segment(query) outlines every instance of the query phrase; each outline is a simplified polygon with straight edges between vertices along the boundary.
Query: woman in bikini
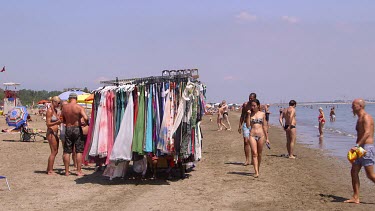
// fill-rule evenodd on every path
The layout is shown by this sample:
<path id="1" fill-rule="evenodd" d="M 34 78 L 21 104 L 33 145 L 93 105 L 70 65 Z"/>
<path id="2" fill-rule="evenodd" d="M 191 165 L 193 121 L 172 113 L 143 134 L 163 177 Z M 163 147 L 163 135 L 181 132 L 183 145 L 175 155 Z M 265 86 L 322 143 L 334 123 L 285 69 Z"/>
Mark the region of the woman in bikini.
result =
<path id="1" fill-rule="evenodd" d="M 59 144 L 58 128 L 61 123 L 61 121 L 57 113 L 57 109 L 60 105 L 61 101 L 59 97 L 58 96 L 54 96 L 51 101 L 50 107 L 47 109 L 46 118 L 47 133 L 46 135 L 50 146 L 51 152 L 51 153 L 48 159 L 47 174 L 49 175 L 53 175 L 57 174 L 53 171 L 53 167 L 55 159 L 55 158 L 58 152 Z"/>
<path id="2" fill-rule="evenodd" d="M 320 106 L 319 111 L 318 121 L 319 123 L 319 131 L 320 137 L 323 137 L 323 129 L 325 122 L 326 122 L 324 113 L 322 108 Z"/>
<path id="3" fill-rule="evenodd" d="M 265 113 L 260 110 L 260 104 L 259 100 L 256 99 L 251 101 L 251 111 L 250 115 L 247 115 L 246 124 L 251 126 L 250 133 L 250 145 L 253 159 L 253 163 L 255 174 L 254 172 L 254 177 L 257 178 L 259 177 L 259 171 L 264 142 L 268 144 L 270 143 L 268 139 L 268 135 L 267 131 L 268 129 L 265 117 Z"/>

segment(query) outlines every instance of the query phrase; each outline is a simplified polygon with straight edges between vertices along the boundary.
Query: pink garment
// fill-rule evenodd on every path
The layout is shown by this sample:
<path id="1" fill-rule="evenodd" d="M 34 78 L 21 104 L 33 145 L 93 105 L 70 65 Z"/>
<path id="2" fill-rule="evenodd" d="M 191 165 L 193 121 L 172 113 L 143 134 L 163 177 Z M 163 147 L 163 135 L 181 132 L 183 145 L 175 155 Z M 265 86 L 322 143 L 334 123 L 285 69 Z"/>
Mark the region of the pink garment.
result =
<path id="1" fill-rule="evenodd" d="M 175 111 L 174 102 L 174 91 L 171 87 L 170 90 L 167 95 L 166 98 L 166 102 L 164 110 L 162 125 L 161 124 L 160 132 L 159 137 L 160 135 L 160 141 L 158 144 L 157 149 L 161 150 L 164 153 L 169 154 L 174 151 L 174 140 L 170 138 L 173 136 L 171 135 L 174 119 L 174 109 Z"/>
<path id="2" fill-rule="evenodd" d="M 114 120 L 113 116 L 114 106 L 114 99 L 115 95 L 113 91 L 112 91 L 108 94 L 107 101 L 107 106 L 108 112 L 107 110 L 108 120 L 108 134 L 107 151 L 107 155 L 106 164 L 109 164 L 110 162 L 110 156 L 113 148 L 114 140 Z"/>
<path id="3" fill-rule="evenodd" d="M 104 98 L 105 96 L 105 101 L 102 106 L 101 118 L 100 121 L 99 125 L 100 131 L 98 139 L 98 153 L 99 157 L 103 158 L 107 156 L 108 150 L 108 145 L 109 131 L 108 126 L 109 128 L 108 115 L 108 107 L 107 109 L 108 101 L 108 96 L 110 92 L 103 92 Z"/>
<path id="4" fill-rule="evenodd" d="M 92 134 L 94 126 L 94 116 L 95 110 L 93 105 L 92 107 L 90 121 L 89 129 L 85 145 L 82 158 L 83 160 L 83 162 L 88 161 L 89 161 L 89 157 L 88 156 L 89 150 L 91 146 L 92 140 Z"/>

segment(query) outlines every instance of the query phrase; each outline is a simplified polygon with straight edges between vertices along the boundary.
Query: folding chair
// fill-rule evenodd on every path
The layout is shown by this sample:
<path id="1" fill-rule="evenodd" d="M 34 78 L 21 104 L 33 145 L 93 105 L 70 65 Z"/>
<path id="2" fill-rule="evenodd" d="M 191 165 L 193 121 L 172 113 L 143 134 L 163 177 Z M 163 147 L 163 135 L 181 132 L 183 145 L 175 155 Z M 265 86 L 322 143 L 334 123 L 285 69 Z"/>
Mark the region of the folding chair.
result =
<path id="1" fill-rule="evenodd" d="M 5 176 L 0 176 L 0 179 L 5 179 L 9 192 L 11 190 L 7 179 Z"/>
<path id="2" fill-rule="evenodd" d="M 31 141 L 35 142 L 37 136 L 42 137 L 45 141 L 46 139 L 46 137 L 38 133 L 33 131 L 33 129 L 25 127 L 26 126 L 21 126 L 20 133 L 20 140 L 24 142 L 28 142 Z"/>

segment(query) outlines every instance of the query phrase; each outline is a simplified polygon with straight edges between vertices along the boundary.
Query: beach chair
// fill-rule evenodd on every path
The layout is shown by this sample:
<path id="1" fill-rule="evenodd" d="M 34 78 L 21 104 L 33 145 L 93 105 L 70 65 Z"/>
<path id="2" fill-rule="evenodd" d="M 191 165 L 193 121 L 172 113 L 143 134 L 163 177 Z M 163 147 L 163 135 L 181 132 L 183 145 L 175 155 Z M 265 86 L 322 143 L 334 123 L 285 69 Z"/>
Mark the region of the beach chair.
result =
<path id="1" fill-rule="evenodd" d="M 5 179 L 9 192 L 11 190 L 7 179 L 5 176 L 0 176 L 0 179 Z"/>
<path id="2" fill-rule="evenodd" d="M 46 137 L 37 132 L 34 132 L 34 130 L 24 125 L 22 125 L 20 129 L 20 141 L 24 142 L 28 142 L 32 141 L 34 142 L 36 141 L 36 137 L 38 136 L 43 138 L 43 140 L 46 140 Z"/>

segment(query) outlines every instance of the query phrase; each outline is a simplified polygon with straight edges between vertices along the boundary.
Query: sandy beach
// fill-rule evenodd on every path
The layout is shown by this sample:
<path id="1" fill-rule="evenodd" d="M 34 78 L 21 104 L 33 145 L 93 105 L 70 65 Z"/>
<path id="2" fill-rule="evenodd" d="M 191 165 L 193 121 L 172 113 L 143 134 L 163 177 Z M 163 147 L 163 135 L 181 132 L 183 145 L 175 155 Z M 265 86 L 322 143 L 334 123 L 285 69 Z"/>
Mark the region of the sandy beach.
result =
<path id="1" fill-rule="evenodd" d="M 352 193 L 349 162 L 328 155 L 322 150 L 309 148 L 298 143 L 295 152 L 298 158 L 293 160 L 279 156 L 286 153 L 284 132 L 279 127 L 271 127 L 270 132 L 271 150 L 264 149 L 262 164 L 259 178 L 255 178 L 250 174 L 254 171 L 252 166 L 243 166 L 244 157 L 242 136 L 236 131 L 238 124 L 239 114 L 235 112 L 230 112 L 230 119 L 233 126 L 233 131 L 217 131 L 216 120 L 210 122 L 207 116 L 202 121 L 203 138 L 203 158 L 194 170 L 188 173 L 186 179 L 175 179 L 171 180 L 159 179 L 155 180 L 125 179 L 115 179 L 111 181 L 95 171 L 93 166 L 84 167 L 85 177 L 69 176 L 47 176 L 45 172 L 50 151 L 48 143 L 44 143 L 40 137 L 36 142 L 19 142 L 19 133 L 0 133 L 0 175 L 7 176 L 12 190 L 8 191 L 4 180 L 0 180 L 0 210 L 99 210 L 103 209 L 114 210 L 268 210 L 372 210 L 375 206 L 375 185 L 368 180 L 362 170 L 360 175 L 361 183 L 361 205 L 343 203 Z M 32 127 L 45 130 L 45 123 L 40 116 L 33 116 Z M 62 173 L 63 169 L 62 154 L 61 146 L 55 162 L 55 170 Z M 0 129 L 7 128 L 4 117 L 0 117 Z M 164 172 L 159 172 L 162 177 Z"/>

